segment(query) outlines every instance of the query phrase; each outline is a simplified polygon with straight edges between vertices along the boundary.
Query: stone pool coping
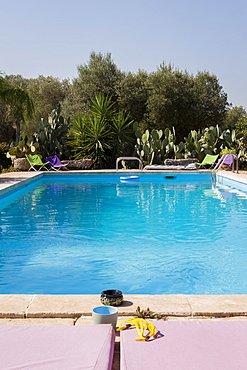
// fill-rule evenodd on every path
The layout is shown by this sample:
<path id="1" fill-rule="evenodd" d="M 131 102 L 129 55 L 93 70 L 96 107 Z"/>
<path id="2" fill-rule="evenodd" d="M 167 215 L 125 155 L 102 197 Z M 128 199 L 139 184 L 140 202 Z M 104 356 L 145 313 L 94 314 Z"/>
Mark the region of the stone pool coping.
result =
<path id="1" fill-rule="evenodd" d="M 124 300 L 120 306 L 118 306 L 119 316 L 131 316 L 135 315 L 138 305 L 141 309 L 146 309 L 149 307 L 151 311 L 162 314 L 168 317 L 179 318 L 179 317 L 190 318 L 199 318 L 203 317 L 208 318 L 246 317 L 247 319 L 247 295 L 189 295 L 177 294 L 171 295 L 124 295 Z M 39 318 L 70 318 L 77 319 L 90 316 L 93 308 L 101 305 L 99 295 L 16 295 L 0 294 L 0 319 L 4 318 L 15 319 L 20 318 L 24 319 Z"/>
<path id="2" fill-rule="evenodd" d="M 177 294 L 173 295 L 124 295 L 124 302 L 118 307 L 119 311 L 119 316 L 133 316 L 138 306 L 142 309 L 149 307 L 151 311 L 165 315 L 171 318 L 231 318 L 238 317 L 247 318 L 247 295 L 190 295 Z M 99 295 L 36 295 L 0 294 L 0 319 L 30 319 L 34 318 L 51 319 L 57 318 L 78 320 L 78 322 L 90 316 L 93 307 L 100 305 Z M 11 189 L 16 188 L 23 184 L 27 183 L 35 177 L 43 176 L 41 172 L 15 172 L 0 175 L 0 194 L 4 194 Z M 239 174 L 220 170 L 219 174 L 224 177 L 229 178 L 247 184 L 247 171 L 239 171 Z M 95 171 L 92 170 L 88 171 L 70 171 L 65 173 L 88 173 L 117 172 L 114 170 L 103 170 Z M 158 171 L 157 173 L 166 173 L 175 171 Z M 125 172 L 132 172 L 119 170 L 117 173 Z M 156 171 L 148 171 L 148 173 L 156 173 Z M 134 172 L 140 172 L 136 169 Z"/>
<path id="3" fill-rule="evenodd" d="M 43 174 L 52 175 L 57 175 L 82 174 L 113 173 L 120 174 L 118 175 L 129 173 L 133 174 L 136 173 L 154 174 L 169 173 L 187 173 L 185 174 L 198 173 L 200 174 L 205 173 L 211 173 L 210 170 L 187 171 L 183 170 L 145 170 L 110 170 L 74 170 L 66 171 L 48 172 L 44 171 L 30 172 L 13 172 L 2 174 L 0 174 L 0 195 L 2 195 L 10 190 L 10 188 L 13 189 L 17 188 L 23 184 L 27 184 L 35 178 L 41 177 Z M 240 170 L 239 173 L 221 170 L 217 172 L 217 175 L 237 181 L 243 183 L 247 184 L 247 171 Z"/>

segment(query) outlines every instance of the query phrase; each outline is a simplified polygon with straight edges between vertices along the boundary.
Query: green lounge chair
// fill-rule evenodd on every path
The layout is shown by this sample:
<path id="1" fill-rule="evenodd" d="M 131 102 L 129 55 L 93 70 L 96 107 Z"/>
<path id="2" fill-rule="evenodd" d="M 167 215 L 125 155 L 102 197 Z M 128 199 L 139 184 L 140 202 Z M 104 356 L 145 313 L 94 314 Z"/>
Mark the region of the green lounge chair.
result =
<path id="1" fill-rule="evenodd" d="M 200 167 L 208 165 L 210 165 L 210 169 L 213 166 L 217 159 L 219 155 L 214 155 L 206 154 L 206 155 L 201 163 L 197 163 Z"/>
<path id="2" fill-rule="evenodd" d="M 48 172 L 49 170 L 45 165 L 49 163 L 47 162 L 43 163 L 39 155 L 27 155 L 27 154 L 25 155 L 30 165 L 29 172 L 32 168 L 35 171 L 39 171 L 43 168 L 45 168 Z M 35 166 L 39 166 L 38 170 L 37 168 L 36 170 Z"/>

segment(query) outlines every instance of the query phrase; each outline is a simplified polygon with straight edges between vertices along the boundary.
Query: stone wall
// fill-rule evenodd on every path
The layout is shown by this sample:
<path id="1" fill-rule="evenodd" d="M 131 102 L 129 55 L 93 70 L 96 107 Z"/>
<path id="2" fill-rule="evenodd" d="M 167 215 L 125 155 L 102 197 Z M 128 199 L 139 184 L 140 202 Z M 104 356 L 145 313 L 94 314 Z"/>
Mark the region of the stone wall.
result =
<path id="1" fill-rule="evenodd" d="M 73 170 L 71 169 L 80 170 L 85 169 L 89 169 L 92 167 L 93 163 L 91 159 L 84 159 L 80 160 L 74 160 L 62 161 L 62 163 L 68 163 L 67 168 Z M 14 169 L 18 171 L 27 171 L 31 168 L 30 167 L 29 163 L 26 158 L 16 158 L 14 161 Z"/>
<path id="2" fill-rule="evenodd" d="M 16 158 L 14 161 L 14 169 L 18 171 L 28 171 L 30 167 L 28 160 L 25 158 Z"/>
<path id="3" fill-rule="evenodd" d="M 63 164 L 67 163 L 67 168 L 72 169 L 89 169 L 91 168 L 93 164 L 92 159 L 84 159 L 80 160 L 71 160 L 65 161 L 67 160 L 61 161 Z"/>

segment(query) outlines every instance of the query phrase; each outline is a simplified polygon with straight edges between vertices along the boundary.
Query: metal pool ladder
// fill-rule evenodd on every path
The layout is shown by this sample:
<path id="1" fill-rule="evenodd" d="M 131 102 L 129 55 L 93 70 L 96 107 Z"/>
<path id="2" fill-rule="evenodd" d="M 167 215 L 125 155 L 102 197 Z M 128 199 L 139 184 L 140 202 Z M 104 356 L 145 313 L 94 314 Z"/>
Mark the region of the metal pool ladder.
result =
<path id="1" fill-rule="evenodd" d="M 233 153 L 229 153 L 225 154 L 224 159 L 222 158 L 224 157 L 220 158 L 223 159 L 217 163 L 213 169 L 212 173 L 217 173 L 221 168 L 224 163 L 224 160 L 226 160 L 228 157 L 233 155 Z M 234 163 L 234 161 L 236 161 L 236 173 L 238 173 L 239 167 L 238 157 L 236 156 L 235 160 L 234 158 L 233 157 L 232 168 L 232 172 L 235 172 Z"/>
<path id="2" fill-rule="evenodd" d="M 139 163 L 139 169 L 141 170 L 143 169 L 143 165 L 141 160 L 137 157 L 118 157 L 116 161 L 116 171 L 118 171 L 118 165 L 120 161 L 125 160 L 123 161 L 130 160 L 137 160 Z"/>

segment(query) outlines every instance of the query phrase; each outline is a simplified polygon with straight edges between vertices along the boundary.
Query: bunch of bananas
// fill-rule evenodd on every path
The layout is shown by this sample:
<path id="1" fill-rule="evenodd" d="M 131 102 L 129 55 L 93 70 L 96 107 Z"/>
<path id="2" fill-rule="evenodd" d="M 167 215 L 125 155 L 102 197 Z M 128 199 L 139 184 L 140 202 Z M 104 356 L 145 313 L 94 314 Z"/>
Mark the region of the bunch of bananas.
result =
<path id="1" fill-rule="evenodd" d="M 148 341 L 151 337 L 156 338 L 158 332 L 156 326 L 155 328 L 154 324 L 150 323 L 144 319 L 140 318 L 131 318 L 127 320 L 125 320 L 120 322 L 119 325 L 116 330 L 119 331 L 127 329 L 133 326 L 135 326 L 140 337 L 140 338 L 134 340 L 139 341 Z M 149 331 L 148 332 L 145 336 L 144 334 L 145 330 Z"/>

